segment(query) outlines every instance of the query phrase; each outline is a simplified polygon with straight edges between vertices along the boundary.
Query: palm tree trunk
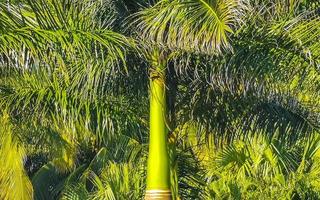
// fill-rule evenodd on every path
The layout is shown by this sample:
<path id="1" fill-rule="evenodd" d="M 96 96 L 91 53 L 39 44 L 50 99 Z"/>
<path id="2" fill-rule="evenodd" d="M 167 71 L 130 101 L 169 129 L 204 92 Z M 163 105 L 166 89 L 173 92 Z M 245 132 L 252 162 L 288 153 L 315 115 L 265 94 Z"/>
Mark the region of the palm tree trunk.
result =
<path id="1" fill-rule="evenodd" d="M 170 181 L 169 158 L 167 150 L 167 133 L 168 131 L 166 125 L 166 100 L 165 77 L 165 72 L 166 62 L 162 62 L 157 59 L 153 59 L 153 68 L 150 74 L 150 131 L 149 152 L 147 174 L 147 189 L 145 199 L 148 200 L 156 199 L 159 200 L 171 200 Z"/>

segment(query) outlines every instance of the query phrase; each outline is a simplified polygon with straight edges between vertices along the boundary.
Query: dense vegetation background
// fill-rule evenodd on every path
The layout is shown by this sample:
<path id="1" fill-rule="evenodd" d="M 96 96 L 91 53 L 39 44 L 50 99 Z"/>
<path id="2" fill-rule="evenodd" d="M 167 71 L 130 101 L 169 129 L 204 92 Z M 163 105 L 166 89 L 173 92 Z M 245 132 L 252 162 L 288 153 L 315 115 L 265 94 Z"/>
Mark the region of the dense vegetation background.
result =
<path id="1" fill-rule="evenodd" d="M 10 200 L 39 199 L 142 199 L 145 191 L 146 165 L 148 150 L 148 122 L 149 106 L 148 97 L 149 70 L 157 59 L 165 57 L 167 80 L 166 86 L 167 92 L 171 184 L 174 199 L 320 199 L 320 35 L 320 3 L 316 0 L 161 0 L 157 1 L 93 0 L 26 0 L 22 1 L 1 1 L 0 12 L 0 105 L 1 109 L 0 132 L 0 199 Z"/>

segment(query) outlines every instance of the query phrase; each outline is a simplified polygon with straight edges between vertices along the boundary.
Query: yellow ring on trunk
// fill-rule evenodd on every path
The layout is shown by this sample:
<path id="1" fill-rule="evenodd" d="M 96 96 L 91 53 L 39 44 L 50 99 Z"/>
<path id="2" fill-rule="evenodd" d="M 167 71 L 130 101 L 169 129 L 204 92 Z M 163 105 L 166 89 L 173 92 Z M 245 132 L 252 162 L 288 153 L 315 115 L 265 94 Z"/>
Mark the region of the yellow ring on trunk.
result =
<path id="1" fill-rule="evenodd" d="M 148 190 L 146 191 L 145 200 L 171 200 L 171 191 L 169 190 Z"/>

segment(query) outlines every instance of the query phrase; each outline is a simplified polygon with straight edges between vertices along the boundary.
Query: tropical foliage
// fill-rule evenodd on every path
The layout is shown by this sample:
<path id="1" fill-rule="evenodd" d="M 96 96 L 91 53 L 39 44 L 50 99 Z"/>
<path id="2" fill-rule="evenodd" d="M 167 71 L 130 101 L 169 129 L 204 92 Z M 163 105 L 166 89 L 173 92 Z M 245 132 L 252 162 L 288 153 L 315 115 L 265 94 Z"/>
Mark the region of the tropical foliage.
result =
<path id="1" fill-rule="evenodd" d="M 163 66 L 167 109 L 168 147 L 170 162 L 170 180 L 173 199 L 320 199 L 320 3 L 316 0 L 160 0 L 156 1 L 96 0 L 25 0 L 21 1 L 0 1 L 0 111 L 0 199 L 10 200 L 49 199 L 143 199 L 146 187 L 149 128 L 149 81 L 163 75 L 154 69 L 159 62 Z"/>

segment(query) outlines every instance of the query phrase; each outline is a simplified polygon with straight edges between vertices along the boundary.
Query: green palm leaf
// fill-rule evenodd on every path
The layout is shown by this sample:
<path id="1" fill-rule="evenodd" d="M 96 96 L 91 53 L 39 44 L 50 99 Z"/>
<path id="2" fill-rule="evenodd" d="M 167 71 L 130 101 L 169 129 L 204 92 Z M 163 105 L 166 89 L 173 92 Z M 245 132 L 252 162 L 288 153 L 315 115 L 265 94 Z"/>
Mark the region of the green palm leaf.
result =
<path id="1" fill-rule="evenodd" d="M 29 200 L 33 199 L 33 188 L 31 183 L 25 171 L 24 166 L 24 161 L 26 154 L 26 150 L 19 141 L 19 139 L 15 137 L 12 131 L 12 126 L 9 121 L 8 115 L 4 115 L 1 117 L 0 140 L 0 188 L 1 192 L 0 194 L 0 198 L 6 200 L 13 200 L 18 199 L 25 200 Z"/>
<path id="2" fill-rule="evenodd" d="M 211 52 L 220 52 L 224 49 L 230 49 L 231 47 L 228 40 L 230 35 L 239 24 L 242 16 L 246 10 L 245 2 L 240 0 L 223 0 L 219 1 L 203 0 L 179 0 L 171 1 L 163 0 L 151 7 L 143 10 L 132 16 L 135 19 L 133 24 L 137 25 L 140 29 L 141 38 L 149 42 L 153 42 L 170 48 L 183 50 L 184 51 L 195 51 L 208 53 Z"/>

